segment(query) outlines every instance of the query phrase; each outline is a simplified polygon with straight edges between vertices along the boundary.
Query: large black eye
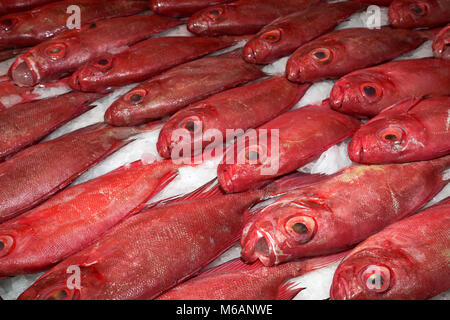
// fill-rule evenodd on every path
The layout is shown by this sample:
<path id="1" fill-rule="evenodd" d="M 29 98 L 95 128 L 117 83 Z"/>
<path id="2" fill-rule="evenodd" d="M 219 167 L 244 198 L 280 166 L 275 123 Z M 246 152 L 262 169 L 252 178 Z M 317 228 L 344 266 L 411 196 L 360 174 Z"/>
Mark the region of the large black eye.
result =
<path id="1" fill-rule="evenodd" d="M 370 265 L 366 267 L 361 276 L 363 283 L 368 290 L 381 293 L 385 291 L 389 288 L 390 282 L 390 273 L 389 269 L 384 266 Z"/>
<path id="2" fill-rule="evenodd" d="M 107 71 L 111 69 L 112 65 L 112 59 L 104 58 L 97 60 L 96 66 L 100 69 L 104 71 Z"/>
<path id="3" fill-rule="evenodd" d="M 308 229 L 306 225 L 302 223 L 295 223 L 292 228 L 294 232 L 298 233 L 299 234 L 306 234 L 308 231 Z"/>
<path id="4" fill-rule="evenodd" d="M 257 161 L 260 157 L 258 152 L 253 150 L 252 151 L 248 151 L 245 156 L 246 158 L 246 160 L 251 161 Z"/>
<path id="5" fill-rule="evenodd" d="M 7 27 L 8 27 L 12 26 L 13 22 L 12 19 L 5 19 L 1 21 L 1 25 Z"/>
<path id="6" fill-rule="evenodd" d="M 419 14 L 422 13 L 422 9 L 418 7 L 413 7 L 412 9 L 414 12 Z"/>
<path id="7" fill-rule="evenodd" d="M 109 61 L 106 59 L 103 59 L 99 60 L 97 64 L 101 66 L 105 66 L 108 65 Z"/>
<path id="8" fill-rule="evenodd" d="M 365 86 L 363 89 L 365 94 L 369 97 L 372 97 L 376 96 L 376 92 L 377 93 L 375 88 L 371 86 Z"/>
<path id="9" fill-rule="evenodd" d="M 184 128 L 191 132 L 195 132 L 197 127 L 195 122 L 193 121 L 187 121 L 185 124 Z"/>
<path id="10" fill-rule="evenodd" d="M 222 16 L 223 10 L 224 9 L 218 8 L 217 9 L 213 9 L 208 12 L 208 17 L 214 20 L 215 19 L 217 19 L 221 14 Z"/>
<path id="11" fill-rule="evenodd" d="M 314 50 L 312 53 L 313 58 L 317 61 L 322 63 L 326 63 L 330 61 L 332 58 L 332 54 L 330 50 L 326 48 L 321 48 Z"/>
<path id="12" fill-rule="evenodd" d="M 319 59 L 323 59 L 326 58 L 326 54 L 322 51 L 319 51 L 315 53 L 314 52 L 314 56 Z"/>
<path id="13" fill-rule="evenodd" d="M 135 89 L 127 94 L 126 96 L 125 94 L 124 100 L 133 104 L 140 103 L 147 94 L 147 91 L 144 89 Z"/>
<path id="14" fill-rule="evenodd" d="M 5 248 L 5 244 L 4 243 L 0 241 L 0 251 L 1 251 Z"/>
<path id="15" fill-rule="evenodd" d="M 14 244 L 14 240 L 11 236 L 5 235 L 0 235 L 0 258 L 8 254 L 11 250 Z"/>
<path id="16" fill-rule="evenodd" d="M 385 128 L 380 131 L 380 135 L 383 140 L 389 143 L 395 142 L 396 143 L 400 143 L 403 138 L 403 131 L 399 127 L 395 127 L 391 126 L 386 128 Z"/>

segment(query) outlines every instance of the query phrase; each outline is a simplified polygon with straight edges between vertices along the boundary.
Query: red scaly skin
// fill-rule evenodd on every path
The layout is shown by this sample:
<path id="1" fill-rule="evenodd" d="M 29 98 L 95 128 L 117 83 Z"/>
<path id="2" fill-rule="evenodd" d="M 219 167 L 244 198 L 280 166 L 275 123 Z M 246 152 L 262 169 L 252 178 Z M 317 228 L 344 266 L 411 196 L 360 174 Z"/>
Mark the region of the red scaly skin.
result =
<path id="1" fill-rule="evenodd" d="M 245 264 L 239 259 L 232 260 L 215 268 L 203 272 L 198 276 L 179 285 L 160 296 L 156 300 L 289 300 L 295 297 L 303 288 L 292 289 L 286 281 L 290 279 L 324 267 L 343 258 L 343 254 L 335 255 L 291 262 L 274 267 L 267 268 L 258 261 L 251 265 Z"/>
<path id="2" fill-rule="evenodd" d="M 120 128 L 114 127 L 109 127 L 104 124 L 97 124 L 73 132 L 59 138 L 32 146 L 18 153 L 6 161 L 0 164 L 0 223 L 10 219 L 26 211 L 39 204 L 69 184 L 77 177 L 92 166 L 100 161 L 126 144 L 125 140 L 131 136 L 142 132 L 146 128 L 124 127 Z"/>
<path id="3" fill-rule="evenodd" d="M 118 0 L 66 0 L 48 4 L 38 8 L 29 11 L 5 15 L 0 18 L 0 48 L 24 47 L 33 46 L 64 32 L 68 30 L 67 21 L 70 16 L 67 12 L 68 7 L 75 4 L 81 8 L 81 24 L 88 24 L 103 19 L 115 17 L 132 15 L 145 10 L 148 8 L 148 1 L 144 0 L 132 0 L 128 1 Z"/>
<path id="4" fill-rule="evenodd" d="M 162 157 L 167 158 L 185 156 L 183 150 L 191 150 L 191 155 L 197 155 L 206 147 L 220 146 L 224 141 L 212 141 L 210 134 L 214 132 L 220 132 L 225 140 L 228 130 L 245 130 L 259 126 L 294 106 L 298 102 L 308 89 L 310 85 L 299 85 L 291 83 L 283 77 L 273 77 L 244 86 L 228 90 L 196 103 L 175 113 L 165 124 L 159 135 L 157 150 Z M 184 133 L 190 139 L 181 139 L 178 135 Z"/>
<path id="5" fill-rule="evenodd" d="M 219 182 L 223 190 L 227 192 L 241 192 L 257 186 L 261 183 L 296 170 L 314 159 L 333 145 L 339 143 L 353 134 L 360 126 L 360 122 L 353 118 L 331 110 L 327 101 L 322 104 L 304 107 L 281 115 L 257 129 L 258 135 L 262 131 L 267 130 L 268 138 L 245 144 L 245 137 L 241 137 L 236 143 L 229 147 L 224 156 L 224 163 L 219 164 L 217 172 Z M 272 160 L 272 137 L 271 133 L 272 129 L 277 129 L 279 146 Z M 274 171 L 270 172 L 271 167 Z"/>
<path id="6" fill-rule="evenodd" d="M 302 45 L 321 35 L 333 30 L 337 25 L 345 20 L 353 14 L 366 8 L 367 5 L 351 1 L 335 3 L 320 3 L 289 15 L 279 18 L 263 28 L 258 34 L 245 45 L 243 52 L 243 57 L 247 62 L 261 64 L 266 64 L 271 63 L 281 57 L 289 55 Z"/>
<path id="7" fill-rule="evenodd" d="M 450 95 L 425 99 L 409 99 L 384 111 L 367 123 L 355 133 L 348 147 L 349 156 L 352 161 L 368 164 L 399 163 L 435 159 L 450 154 Z"/>
<path id="8" fill-rule="evenodd" d="M 133 46 L 129 49 L 116 55 L 106 55 L 95 60 L 78 69 L 71 77 L 70 85 L 74 90 L 102 92 L 111 88 L 146 80 L 172 67 L 198 58 L 233 45 L 243 39 L 234 37 L 211 38 L 207 37 L 160 37 L 143 41 Z"/>
<path id="9" fill-rule="evenodd" d="M 169 161 L 163 161 L 147 165 L 138 162 L 118 169 L 105 175 L 81 184 L 68 188 L 57 194 L 48 201 L 23 215 L 0 225 L 0 276 L 11 276 L 19 274 L 40 272 L 47 269 L 67 257 L 85 248 L 101 237 L 105 232 L 121 222 L 132 214 L 139 210 L 140 206 L 152 197 L 164 176 L 176 170 L 178 166 Z"/>
<path id="10" fill-rule="evenodd" d="M 150 0 L 150 9 L 157 14 L 175 17 L 187 17 L 204 8 L 234 1 L 235 0 Z"/>
<path id="11" fill-rule="evenodd" d="M 229 195 L 220 194 L 207 199 L 197 199 L 171 203 L 142 212 L 128 219 L 110 231 L 95 244 L 70 257 L 50 270 L 18 298 L 23 300 L 34 299 L 48 299 L 57 298 L 90 300 L 103 299 L 117 299 L 121 300 L 136 299 L 152 299 L 186 279 L 197 273 L 236 241 L 249 214 L 246 210 L 258 200 L 272 192 L 267 190 L 255 190 L 245 193 Z M 66 285 L 67 275 L 67 267 L 73 265 L 81 267 L 81 289 L 68 289 Z"/>
<path id="12" fill-rule="evenodd" d="M 28 50 L 28 48 L 19 48 L 15 49 L 12 49 L 0 50 L 0 62 L 7 60 L 16 56 Z"/>
<path id="13" fill-rule="evenodd" d="M 0 3 L 0 16 L 7 14 L 9 14 L 15 12 L 25 11 L 39 6 L 45 5 L 45 4 L 58 1 L 59 0 L 2 0 Z"/>
<path id="14" fill-rule="evenodd" d="M 389 7 L 389 11 L 388 12 L 390 25 L 397 28 L 409 28 L 407 29 L 417 28 L 436 27 L 444 25 L 450 20 L 450 0 L 394 0 Z"/>
<path id="15" fill-rule="evenodd" d="M 443 59 L 450 60 L 450 24 L 449 24 L 439 32 L 436 36 L 433 42 L 432 49 L 433 47 L 433 52 L 435 57 Z"/>
<path id="16" fill-rule="evenodd" d="M 392 2 L 394 0 L 353 0 L 356 1 L 364 3 L 377 5 L 384 6 L 389 6 Z"/>
<path id="17" fill-rule="evenodd" d="M 428 299 L 450 288 L 450 268 L 448 250 L 450 243 L 450 197 L 446 200 L 413 216 L 396 223 L 369 238 L 356 247 L 339 266 L 335 273 L 331 290 L 331 298 L 338 300 L 421 300 Z"/>
<path id="18" fill-rule="evenodd" d="M 112 50 L 127 50 L 128 46 L 174 26 L 181 24 L 181 22 L 167 17 L 150 14 L 127 17 L 108 19 L 86 25 L 81 28 L 61 34 L 34 47 L 18 57 L 9 70 L 9 74 L 16 84 L 22 86 L 33 86 L 39 83 L 60 78 L 75 71 L 87 62 L 97 58 Z"/>
<path id="19" fill-rule="evenodd" d="M 25 148 L 39 141 L 63 124 L 92 108 L 91 103 L 104 96 L 100 94 L 92 94 L 78 93 L 74 92 L 59 96 L 14 106 L 0 113 L 0 126 L 2 130 L 0 134 L 0 161 Z"/>
<path id="20" fill-rule="evenodd" d="M 450 95 L 450 61 L 429 58 L 408 60 L 394 61 L 374 67 L 353 72 L 343 77 L 335 83 L 330 96 L 330 101 L 333 108 L 338 111 L 361 117 L 371 117 L 375 116 L 385 109 L 404 99 L 414 96 L 419 97 L 427 95 Z"/>
<path id="21" fill-rule="evenodd" d="M 301 82 L 308 82 L 338 78 L 352 71 L 360 69 L 386 61 L 390 60 L 416 48 L 426 41 L 431 36 L 427 32 L 408 30 L 399 30 L 386 27 L 379 29 L 353 28 L 334 31 L 318 38 L 298 48 L 288 60 L 286 68 L 286 76 L 290 81 Z"/>
<path id="22" fill-rule="evenodd" d="M 346 168 L 328 179 L 288 193 L 267 207 L 250 222 L 246 225 L 241 239 L 243 259 L 247 262 L 259 260 L 268 267 L 298 258 L 328 254 L 348 249 L 391 224 L 415 212 L 441 190 L 447 182 L 443 180 L 443 171 L 450 166 L 450 156 L 435 160 L 402 164 L 378 165 L 357 165 Z"/>
<path id="23" fill-rule="evenodd" d="M 219 92 L 265 76 L 260 68 L 246 63 L 240 58 L 240 50 L 230 54 L 214 57 L 208 57 L 183 64 L 140 84 L 111 105 L 105 114 L 105 121 L 111 125 L 120 126 L 126 126 L 139 124 L 158 119 L 170 115 L 192 103 L 199 101 Z"/>
<path id="24" fill-rule="evenodd" d="M 228 35 L 238 35 L 253 34 L 259 31 L 263 27 L 277 18 L 290 14 L 309 6 L 315 5 L 323 0 L 239 0 L 233 3 L 209 7 L 194 14 L 190 19 L 187 26 L 189 31 L 195 34 L 205 36 Z"/>
<path id="25" fill-rule="evenodd" d="M 70 91 L 67 82 L 67 78 L 61 80 L 57 82 L 53 82 L 44 84 L 34 87 L 20 87 L 16 85 L 6 76 L 0 76 L 0 111 L 2 111 L 18 104 L 21 104 L 37 100 L 43 97 L 34 89 L 54 88 L 58 88 L 62 90 Z"/>

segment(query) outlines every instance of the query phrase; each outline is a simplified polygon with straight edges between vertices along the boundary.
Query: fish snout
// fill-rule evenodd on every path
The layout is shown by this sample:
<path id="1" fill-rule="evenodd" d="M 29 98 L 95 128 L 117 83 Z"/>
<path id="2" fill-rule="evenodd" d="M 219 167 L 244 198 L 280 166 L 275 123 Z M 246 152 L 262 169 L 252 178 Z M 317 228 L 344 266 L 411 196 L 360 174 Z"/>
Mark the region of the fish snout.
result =
<path id="1" fill-rule="evenodd" d="M 33 66 L 33 63 L 27 59 L 21 59 L 14 63 L 11 67 L 10 71 L 10 75 L 14 83 L 20 87 L 31 87 L 37 84 L 39 80 L 39 77 L 37 71 Z"/>
<path id="2" fill-rule="evenodd" d="M 350 142 L 348 146 L 348 152 L 350 160 L 354 162 L 362 163 L 364 160 L 364 146 L 361 140 L 358 136 L 354 136 Z"/>
<path id="3" fill-rule="evenodd" d="M 286 76 L 289 81 L 296 82 L 301 82 L 301 70 L 300 66 L 298 62 L 291 58 L 290 58 L 287 63 L 286 70 Z"/>
<path id="4" fill-rule="evenodd" d="M 252 263 L 258 260 L 265 266 L 269 267 L 275 265 L 276 257 L 272 248 L 272 244 L 270 239 L 264 231 L 259 230 L 253 226 L 247 236 L 243 237 L 242 246 L 241 256 L 244 261 L 248 263 Z"/>
<path id="5" fill-rule="evenodd" d="M 208 32 L 209 26 L 207 20 L 203 18 L 199 17 L 198 18 L 192 17 L 189 21 L 187 25 L 187 26 L 188 31 L 197 35 L 207 35 L 207 30 Z"/>
<path id="6" fill-rule="evenodd" d="M 222 163 L 218 165 L 217 172 L 218 180 L 219 184 L 224 191 L 228 193 L 233 193 L 235 192 L 234 188 L 233 177 L 232 169 L 232 165 Z"/>
<path id="7" fill-rule="evenodd" d="M 170 140 L 169 135 L 167 135 L 162 132 L 161 132 L 156 145 L 157 149 L 158 152 L 160 156 L 166 159 L 170 159 L 171 157 L 171 151 Z"/>
<path id="8" fill-rule="evenodd" d="M 69 82 L 69 86 L 74 90 L 78 91 L 82 91 L 82 88 L 80 80 L 80 76 L 79 72 L 76 72 L 70 77 Z"/>
<path id="9" fill-rule="evenodd" d="M 245 46 L 242 53 L 244 60 L 250 63 L 256 64 L 257 62 L 257 55 L 254 48 L 253 44 L 250 42 L 245 45 Z"/>

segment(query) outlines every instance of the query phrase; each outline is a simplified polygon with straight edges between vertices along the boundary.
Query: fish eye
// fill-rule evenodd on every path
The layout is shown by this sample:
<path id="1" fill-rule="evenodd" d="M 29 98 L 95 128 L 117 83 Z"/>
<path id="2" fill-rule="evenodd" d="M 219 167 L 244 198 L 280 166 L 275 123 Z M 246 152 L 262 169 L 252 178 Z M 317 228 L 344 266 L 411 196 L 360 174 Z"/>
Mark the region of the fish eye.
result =
<path id="1" fill-rule="evenodd" d="M 112 59 L 104 58 L 100 59 L 99 59 L 95 65 L 95 66 L 104 71 L 107 71 L 111 69 L 112 65 Z"/>
<path id="2" fill-rule="evenodd" d="M 316 231 L 316 227 L 317 225 L 315 221 L 312 217 L 301 215 L 303 216 L 296 216 L 288 220 L 285 228 L 288 233 L 293 236 L 295 240 L 303 244 L 309 242 L 313 237 Z"/>
<path id="3" fill-rule="evenodd" d="M 375 102 L 382 98 L 382 90 L 376 84 L 372 83 L 365 83 L 361 85 L 361 92 L 363 96 L 371 102 Z"/>
<path id="4" fill-rule="evenodd" d="M 383 266 L 373 265 L 368 265 L 363 271 L 361 276 L 361 280 L 363 284 L 368 290 L 379 293 L 384 292 L 389 288 L 391 275 L 390 271 L 387 267 Z"/>
<path id="5" fill-rule="evenodd" d="M 426 14 L 427 12 L 427 7 L 421 4 L 415 4 L 411 7 L 411 11 L 416 15 L 422 16 Z"/>
<path id="6" fill-rule="evenodd" d="M 258 164 L 262 164 L 266 157 L 265 148 L 262 146 L 257 145 L 253 145 L 244 149 L 240 156 L 243 160 L 244 165 L 245 164 L 254 164 L 254 165 Z"/>
<path id="7" fill-rule="evenodd" d="M 202 124 L 201 120 L 197 117 L 192 117 L 186 119 L 180 123 L 179 127 L 185 129 L 191 133 L 192 134 L 197 134 L 202 132 Z"/>
<path id="8" fill-rule="evenodd" d="M 0 258 L 5 256 L 10 252 L 13 247 L 14 243 L 14 239 L 11 236 L 7 235 L 1 235 L 0 238 Z"/>
<path id="9" fill-rule="evenodd" d="M 214 20 L 216 19 L 223 14 L 223 9 L 221 8 L 217 8 L 210 10 L 208 13 L 208 17 Z"/>
<path id="10" fill-rule="evenodd" d="M 97 24 L 96 23 L 92 23 L 89 25 L 89 29 L 93 29 L 97 27 Z"/>
<path id="11" fill-rule="evenodd" d="M 146 89 L 137 89 L 130 92 L 126 95 L 125 94 L 124 100 L 131 103 L 136 104 L 142 101 L 144 97 L 148 94 Z"/>
<path id="12" fill-rule="evenodd" d="M 62 44 L 54 44 L 50 46 L 45 50 L 45 54 L 54 60 L 59 59 L 65 56 L 66 51 L 66 47 Z"/>
<path id="13" fill-rule="evenodd" d="M 275 29 L 275 30 L 270 31 L 264 34 L 263 38 L 267 41 L 271 43 L 273 43 L 278 42 L 281 38 L 281 32 L 279 29 Z"/>
<path id="14" fill-rule="evenodd" d="M 321 63 L 326 63 L 330 62 L 332 58 L 332 54 L 330 50 L 325 48 L 320 48 L 313 51 L 312 54 L 313 59 Z"/>
<path id="15" fill-rule="evenodd" d="M 61 286 L 54 287 L 46 291 L 40 296 L 40 300 L 71 300 L 76 298 L 76 294 L 71 290 L 70 290 L 66 287 L 61 285 Z"/>
<path id="16" fill-rule="evenodd" d="M 396 144 L 401 142 L 403 138 L 403 130 L 397 127 L 389 127 L 381 130 L 379 135 L 383 141 L 391 143 L 396 143 Z"/>
<path id="17" fill-rule="evenodd" d="M 0 20 L 0 29 L 2 29 L 4 31 L 11 31 L 14 27 L 17 21 L 15 20 L 17 19 L 5 18 L 7 19 Z"/>

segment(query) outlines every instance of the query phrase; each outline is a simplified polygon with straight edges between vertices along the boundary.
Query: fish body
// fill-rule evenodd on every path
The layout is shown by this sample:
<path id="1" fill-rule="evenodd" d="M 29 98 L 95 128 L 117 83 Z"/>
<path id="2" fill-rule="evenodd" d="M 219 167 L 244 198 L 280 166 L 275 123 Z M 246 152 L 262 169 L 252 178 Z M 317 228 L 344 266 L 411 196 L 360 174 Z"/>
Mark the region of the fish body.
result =
<path id="1" fill-rule="evenodd" d="M 388 13 L 390 26 L 391 25 L 396 28 L 417 28 L 438 27 L 444 25 L 450 21 L 450 0 L 395 0 L 390 4 Z"/>
<path id="2" fill-rule="evenodd" d="M 450 264 L 448 250 L 450 243 L 450 197 L 440 203 L 424 210 L 413 216 L 393 224 L 376 234 L 370 237 L 353 249 L 336 270 L 331 289 L 331 299 L 342 300 L 423 300 L 428 299 L 450 288 Z"/>
<path id="3" fill-rule="evenodd" d="M 439 32 L 436 36 L 433 42 L 432 48 L 433 48 L 434 57 L 450 60 L 450 24 L 449 24 Z"/>
<path id="4" fill-rule="evenodd" d="M 440 191 L 447 182 L 442 174 L 450 165 L 450 155 L 436 160 L 400 164 L 378 165 L 355 165 L 348 167 L 326 179 L 289 192 L 265 208 L 245 226 L 241 239 L 242 250 L 241 255 L 245 262 L 260 260 L 267 267 L 300 258 L 328 254 L 348 249 L 391 224 L 414 213 Z"/>
<path id="5" fill-rule="evenodd" d="M 333 108 L 338 111 L 365 118 L 375 116 L 385 109 L 404 99 L 414 96 L 419 97 L 427 95 L 450 95 L 450 61 L 439 59 L 425 58 L 420 60 L 414 59 L 389 62 L 381 65 L 353 72 L 341 78 L 335 83 L 330 95 L 330 101 Z"/>
<path id="6" fill-rule="evenodd" d="M 127 127 L 113 128 L 100 123 L 70 133 L 56 139 L 38 144 L 21 151 L 6 161 L 0 164 L 0 223 L 10 219 L 26 211 L 39 204 L 69 184 L 77 177 L 92 166 L 100 161 L 126 144 L 125 140 L 131 136 L 142 132 L 142 128 Z"/>
<path id="7" fill-rule="evenodd" d="M 143 41 L 133 46 L 129 49 L 116 55 L 106 55 L 95 60 L 78 69 L 71 77 L 70 85 L 74 90 L 83 91 L 104 91 L 108 89 L 146 80 L 172 67 L 195 59 L 228 47 L 236 43 L 240 40 L 234 37 L 224 37 L 220 38 L 204 37 L 160 37 Z"/>
<path id="8" fill-rule="evenodd" d="M 17 58 L 9 70 L 10 77 L 18 86 L 32 86 L 42 82 L 58 79 L 75 71 L 84 64 L 114 50 L 126 50 L 128 46 L 182 23 L 171 18 L 150 14 L 109 19 L 92 23 L 84 26 L 80 29 L 69 31 L 59 35 L 32 48 Z"/>
<path id="9" fill-rule="evenodd" d="M 209 7 L 199 11 L 190 18 L 187 26 L 189 31 L 195 34 L 205 36 L 230 35 L 241 35 L 257 33 L 261 28 L 278 18 L 292 13 L 314 4 L 318 4 L 321 0 L 239 0 L 230 4 L 226 4 Z"/>
<path id="10" fill-rule="evenodd" d="M 143 123 L 170 115 L 190 104 L 206 98 L 216 93 L 265 76 L 260 68 L 246 63 L 242 60 L 238 52 L 221 56 L 207 57 L 180 65 L 142 83 L 124 95 L 110 106 L 105 115 L 105 121 L 111 125 L 120 126 L 134 125 Z"/>
<path id="11" fill-rule="evenodd" d="M 235 259 L 201 273 L 196 277 L 185 282 L 168 291 L 157 298 L 157 300 L 289 300 L 295 297 L 303 288 L 298 288 L 293 283 L 286 282 L 292 278 L 300 276 L 312 271 L 326 266 L 343 258 L 342 254 L 308 259 L 286 263 L 275 267 L 266 267 L 258 261 L 250 265 L 246 264 L 240 259 Z"/>
<path id="12" fill-rule="evenodd" d="M 392 59 L 416 48 L 428 39 L 429 35 L 425 36 L 426 32 L 411 30 L 401 30 L 386 27 L 379 29 L 353 28 L 334 31 L 309 42 L 297 49 L 289 59 L 286 66 L 286 76 L 290 81 L 301 82 L 313 82 L 325 79 L 331 79 L 338 78 L 352 71 L 368 67 Z"/>
<path id="13" fill-rule="evenodd" d="M 0 50 L 0 62 L 7 60 L 16 56 L 26 51 L 29 48 L 12 48 L 14 49 L 10 49 Z"/>
<path id="14" fill-rule="evenodd" d="M 15 12 L 25 11 L 39 6 L 45 5 L 45 4 L 58 1 L 59 0 L 2 0 L 0 3 L 0 16 L 1 16 Z"/>
<path id="15" fill-rule="evenodd" d="M 72 6 L 78 6 L 80 10 L 82 24 L 88 24 L 103 19 L 115 17 L 132 15 L 147 9 L 147 1 L 141 0 L 133 0 L 129 1 L 117 0 L 65 0 L 52 3 L 27 11 L 5 15 L 0 18 L 0 48 L 5 49 L 19 47 L 29 47 L 37 44 L 66 31 L 69 30 L 68 21 L 73 13 L 67 13 L 68 8 Z"/>
<path id="16" fill-rule="evenodd" d="M 368 164 L 397 163 L 435 159 L 450 154 L 450 96 L 439 96 L 423 99 L 409 99 L 383 111 L 363 126 L 353 136 L 348 148 L 350 159 L 356 162 Z"/>
<path id="17" fill-rule="evenodd" d="M 338 143 L 351 136 L 360 126 L 360 122 L 353 118 L 334 111 L 330 107 L 327 101 L 320 105 L 313 105 L 287 112 L 261 126 L 257 129 L 257 133 L 267 130 L 268 138 L 244 144 L 245 136 L 240 138 L 234 145 L 230 146 L 224 156 L 224 160 L 218 167 L 218 180 L 223 190 L 227 192 L 239 192 L 247 190 L 269 180 L 296 170 L 314 159 L 331 146 Z M 280 145 L 276 150 L 272 148 L 272 129 L 277 129 L 278 139 L 274 140 Z"/>
<path id="18" fill-rule="evenodd" d="M 261 64 L 266 64 L 271 63 L 280 58 L 288 55 L 295 51 L 297 48 L 321 35 L 333 30 L 337 25 L 345 20 L 353 14 L 366 8 L 367 5 L 352 1 L 346 1 L 337 3 L 321 3 L 314 5 L 280 18 L 274 21 L 261 29 L 256 36 L 249 41 L 245 46 L 243 52 L 243 57 L 247 62 Z M 326 15 L 327 19 L 322 18 Z"/>
<path id="19" fill-rule="evenodd" d="M 103 96 L 99 94 L 93 94 L 77 93 L 75 92 L 55 97 L 17 105 L 0 112 L 0 128 L 2 128 L 0 135 L 0 160 L 4 159 L 26 147 L 39 141 L 60 126 L 93 107 L 89 104 Z"/>
<path id="20" fill-rule="evenodd" d="M 65 189 L 41 205 L 29 211 L 25 214 L 0 225 L 0 241 L 3 245 L 0 251 L 0 276 L 10 276 L 19 274 L 40 272 L 47 269 L 67 257 L 85 248 L 101 237 L 104 233 L 136 212 L 161 188 L 162 183 L 166 184 L 172 179 L 178 166 L 169 161 L 163 161 L 145 165 L 139 161 L 130 165 L 122 167 L 105 175 Z"/>
<path id="21" fill-rule="evenodd" d="M 158 153 L 165 158 L 188 156 L 183 152 L 187 151 L 196 156 L 206 147 L 220 146 L 224 141 L 215 139 L 211 141 L 211 134 L 220 133 L 224 140 L 228 130 L 245 130 L 259 126 L 294 106 L 306 92 L 310 85 L 299 85 L 291 83 L 283 77 L 273 77 L 222 92 L 199 102 L 193 104 L 177 112 L 166 122 L 160 133 L 157 145 Z M 178 134 L 185 135 L 186 139 L 179 139 Z"/>
<path id="22" fill-rule="evenodd" d="M 225 3 L 231 2 L 234 0 L 150 0 L 150 9 L 157 14 L 175 17 L 185 17 L 190 16 L 196 12 L 207 7 L 213 6 Z"/>
<path id="23" fill-rule="evenodd" d="M 353 0 L 356 1 L 364 3 L 377 5 L 384 6 L 389 6 L 392 2 L 394 0 Z"/>

